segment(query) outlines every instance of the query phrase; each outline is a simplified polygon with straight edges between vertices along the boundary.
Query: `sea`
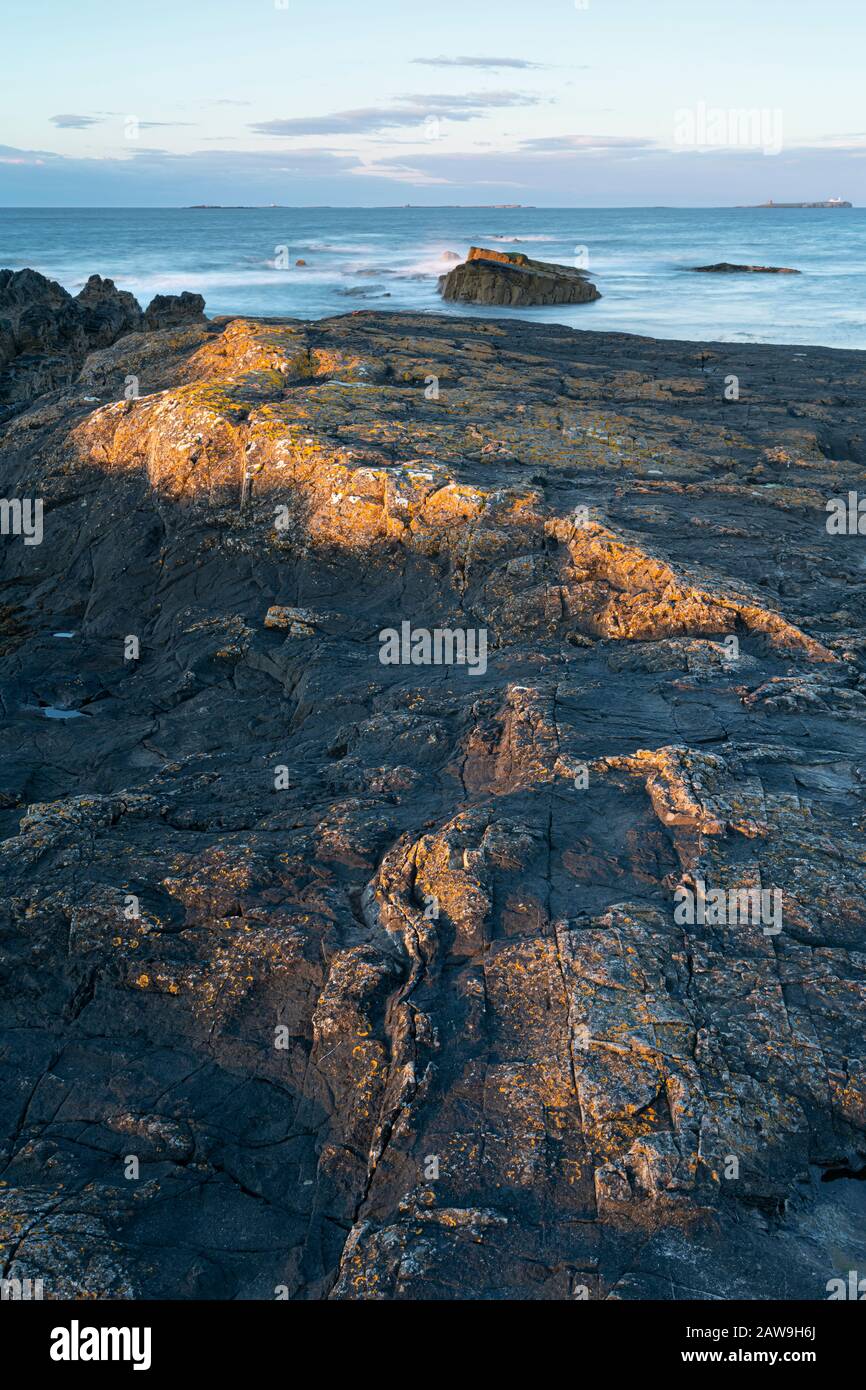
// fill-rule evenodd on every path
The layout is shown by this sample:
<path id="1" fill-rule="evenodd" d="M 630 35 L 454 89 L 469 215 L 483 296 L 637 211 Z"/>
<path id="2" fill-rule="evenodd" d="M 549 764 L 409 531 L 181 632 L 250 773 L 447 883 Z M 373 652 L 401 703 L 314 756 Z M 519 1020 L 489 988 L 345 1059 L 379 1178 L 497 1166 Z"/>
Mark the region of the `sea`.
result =
<path id="1" fill-rule="evenodd" d="M 222 208 L 0 209 L 0 268 L 32 267 L 76 293 L 93 272 L 109 277 L 145 304 L 153 295 L 187 290 L 203 294 L 208 315 L 256 315 L 310 320 L 364 309 L 435 312 L 464 317 L 513 318 L 687 340 L 817 345 L 866 350 L 866 209 L 665 208 L 565 209 L 523 207 L 406 207 L 384 208 Z M 437 291 L 438 278 L 473 245 L 518 252 L 540 259 L 584 267 L 603 297 L 592 304 L 513 310 L 443 303 Z M 692 273 L 692 267 L 722 262 L 793 267 L 800 275 L 709 275 Z"/>

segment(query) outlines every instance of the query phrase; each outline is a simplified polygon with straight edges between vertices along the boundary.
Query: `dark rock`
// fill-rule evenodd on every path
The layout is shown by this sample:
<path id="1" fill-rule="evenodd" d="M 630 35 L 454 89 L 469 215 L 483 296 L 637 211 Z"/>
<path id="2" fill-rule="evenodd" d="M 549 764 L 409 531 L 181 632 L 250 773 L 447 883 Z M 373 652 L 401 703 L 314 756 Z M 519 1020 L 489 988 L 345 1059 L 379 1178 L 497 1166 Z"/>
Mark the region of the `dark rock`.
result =
<path id="1" fill-rule="evenodd" d="M 31 269 L 16 271 L 0 270 L 0 420 L 8 418 L 36 396 L 72 382 L 88 354 L 107 348 L 128 334 L 202 321 L 204 301 L 199 295 L 157 296 L 144 315 L 133 294 L 117 289 L 113 281 L 93 274 L 75 298 L 61 286 Z"/>
<path id="2" fill-rule="evenodd" d="M 76 311 L 72 297 L 58 284 L 29 269 L 14 271 L 0 269 L 0 361 L 4 364 L 21 354 L 41 353 L 48 354 L 67 349 L 80 349 L 82 338 L 81 317 Z"/>
<path id="3" fill-rule="evenodd" d="M 750 273 L 783 274 L 801 274 L 799 270 L 783 267 L 744 265 L 723 262 L 710 265 L 691 268 L 694 272 L 709 273 Z"/>
<path id="4" fill-rule="evenodd" d="M 363 298 L 376 299 L 374 298 L 390 297 L 385 291 L 384 285 L 378 284 L 350 286 L 338 288 L 337 292 L 341 297 Z"/>
<path id="5" fill-rule="evenodd" d="M 466 261 L 439 278 L 439 290 L 444 300 L 455 300 L 485 305 L 520 306 L 584 303 L 598 299 L 602 296 L 583 271 L 561 265 L 532 260 L 521 253 L 508 253 L 472 247 Z"/>
<path id="6" fill-rule="evenodd" d="M 95 349 L 109 346 L 125 334 L 139 330 L 143 325 L 142 312 L 137 300 L 130 292 L 118 291 L 112 280 L 92 275 L 74 300 L 82 312 L 81 321 L 89 349 Z"/>
<path id="7" fill-rule="evenodd" d="M 151 301 L 144 313 L 144 328 L 149 331 L 157 331 L 203 321 L 205 301 L 202 295 L 185 291 L 178 295 L 156 295 Z"/>

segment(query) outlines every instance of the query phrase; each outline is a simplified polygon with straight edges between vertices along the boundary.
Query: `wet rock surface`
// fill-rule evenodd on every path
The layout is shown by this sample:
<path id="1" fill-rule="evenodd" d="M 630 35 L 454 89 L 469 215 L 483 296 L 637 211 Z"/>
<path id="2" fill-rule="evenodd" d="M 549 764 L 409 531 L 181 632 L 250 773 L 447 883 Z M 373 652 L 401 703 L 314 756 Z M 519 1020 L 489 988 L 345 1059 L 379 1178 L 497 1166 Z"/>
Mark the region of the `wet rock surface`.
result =
<path id="1" fill-rule="evenodd" d="M 43 1278 L 47 1297 L 481 1299 L 816 1298 L 866 1256 L 858 1175 L 866 1167 L 864 1056 L 866 745 L 863 537 L 827 534 L 824 505 L 862 482 L 864 378 L 859 353 L 667 342 L 536 325 L 366 312 L 317 323 L 217 321 L 130 335 L 90 353 L 70 389 L 39 396 L 7 422 L 0 441 L 3 496 L 44 498 L 44 543 L 3 536 L 0 831 L 0 1235 L 3 1277 Z M 678 886 L 779 891 L 783 928 L 676 920 Z M 380 632 L 485 632 L 485 662 L 382 664 Z"/>
<path id="2" fill-rule="evenodd" d="M 521 253 L 508 253 L 471 246 L 467 259 L 439 278 L 439 290 L 443 299 L 510 307 L 580 303 L 590 302 L 602 296 L 582 270 L 558 264 L 534 260 Z"/>

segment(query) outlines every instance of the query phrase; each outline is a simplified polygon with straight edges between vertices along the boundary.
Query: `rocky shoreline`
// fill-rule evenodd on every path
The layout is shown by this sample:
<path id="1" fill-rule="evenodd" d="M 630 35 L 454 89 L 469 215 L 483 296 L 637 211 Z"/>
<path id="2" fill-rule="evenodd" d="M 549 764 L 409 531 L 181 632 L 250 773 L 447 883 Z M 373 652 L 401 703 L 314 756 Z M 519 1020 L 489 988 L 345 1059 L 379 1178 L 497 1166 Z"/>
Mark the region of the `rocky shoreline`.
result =
<path id="1" fill-rule="evenodd" d="M 375 1299 L 824 1299 L 831 1279 L 866 1266 L 863 1216 L 866 1158 L 866 691 L 863 535 L 827 529 L 827 501 L 858 494 L 865 462 L 863 354 L 826 349 L 672 342 L 511 321 L 364 312 L 316 322 L 204 318 L 198 304 L 157 306 L 154 323 L 99 281 L 100 324 L 32 281 L 13 319 L 0 272 L 2 498 L 43 504 L 41 544 L 4 525 L 0 633 L 2 706 L 0 976 L 0 1220 L 3 1278 L 42 1278 L 47 1297 Z M 706 913 L 708 894 L 778 893 L 779 919 Z"/>

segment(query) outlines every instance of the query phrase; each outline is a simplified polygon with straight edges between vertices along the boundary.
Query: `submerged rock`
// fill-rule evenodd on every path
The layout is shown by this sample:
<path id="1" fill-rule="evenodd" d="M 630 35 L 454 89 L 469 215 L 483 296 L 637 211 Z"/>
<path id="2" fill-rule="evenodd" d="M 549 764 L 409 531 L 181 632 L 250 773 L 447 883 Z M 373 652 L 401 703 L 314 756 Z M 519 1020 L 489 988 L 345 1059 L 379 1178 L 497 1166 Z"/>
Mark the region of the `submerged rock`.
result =
<path id="1" fill-rule="evenodd" d="M 723 262 L 710 265 L 691 268 L 694 272 L 707 273 L 755 273 L 778 274 L 801 274 L 799 270 L 791 268 L 755 265 L 743 265 Z"/>
<path id="2" fill-rule="evenodd" d="M 522 306 L 585 303 L 602 297 L 583 271 L 562 265 L 532 260 L 521 253 L 509 253 L 472 247 L 466 261 L 439 278 L 439 290 L 444 300 L 456 300 L 486 305 Z"/>

